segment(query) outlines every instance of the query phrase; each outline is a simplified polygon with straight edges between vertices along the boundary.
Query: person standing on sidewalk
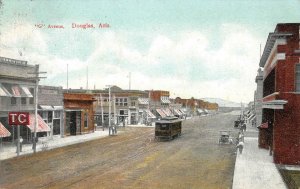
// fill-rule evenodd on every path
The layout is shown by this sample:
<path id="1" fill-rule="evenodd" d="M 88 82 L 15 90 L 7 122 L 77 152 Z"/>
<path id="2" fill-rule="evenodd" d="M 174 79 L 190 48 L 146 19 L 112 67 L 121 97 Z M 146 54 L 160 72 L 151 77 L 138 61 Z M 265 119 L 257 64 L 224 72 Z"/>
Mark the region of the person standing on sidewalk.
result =
<path id="1" fill-rule="evenodd" d="M 18 138 L 16 141 L 16 147 L 18 144 L 18 139 L 20 143 L 20 152 L 22 152 L 22 147 L 23 139 L 21 135 L 19 140 Z M 18 148 L 17 146 L 16 153 L 17 153 Z"/>
<path id="2" fill-rule="evenodd" d="M 243 149 L 244 145 L 244 142 L 243 141 L 239 141 L 239 143 L 237 145 L 237 149 L 238 149 L 240 154 L 242 154 Z"/>

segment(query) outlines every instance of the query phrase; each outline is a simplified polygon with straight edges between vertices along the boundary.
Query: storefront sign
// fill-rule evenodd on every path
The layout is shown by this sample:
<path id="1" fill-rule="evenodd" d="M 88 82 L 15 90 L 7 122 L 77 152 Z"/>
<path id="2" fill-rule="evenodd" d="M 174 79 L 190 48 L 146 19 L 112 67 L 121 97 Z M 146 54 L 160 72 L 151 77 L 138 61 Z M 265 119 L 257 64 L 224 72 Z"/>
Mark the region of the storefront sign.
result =
<path id="1" fill-rule="evenodd" d="M 9 121 L 9 125 L 28 125 L 30 124 L 29 117 L 29 112 L 9 112 L 9 116 L 8 121 Z"/>

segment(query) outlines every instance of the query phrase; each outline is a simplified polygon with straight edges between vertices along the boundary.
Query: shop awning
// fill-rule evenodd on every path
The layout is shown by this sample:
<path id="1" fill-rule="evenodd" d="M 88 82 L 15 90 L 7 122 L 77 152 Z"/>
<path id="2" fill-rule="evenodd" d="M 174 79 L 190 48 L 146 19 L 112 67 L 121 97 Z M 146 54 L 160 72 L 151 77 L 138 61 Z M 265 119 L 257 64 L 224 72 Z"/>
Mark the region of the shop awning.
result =
<path id="1" fill-rule="evenodd" d="M 262 123 L 262 124 L 258 126 L 258 128 L 267 129 L 268 127 L 268 122 L 264 122 L 266 123 Z"/>
<path id="2" fill-rule="evenodd" d="M 162 109 L 162 110 L 166 116 L 171 116 L 171 112 L 166 109 Z"/>
<path id="3" fill-rule="evenodd" d="M 9 137 L 11 134 L 2 124 L 0 121 L 0 138 L 7 137 Z"/>
<path id="4" fill-rule="evenodd" d="M 7 92 L 12 95 L 9 96 L 18 97 L 33 97 L 33 96 L 30 92 L 28 88 L 29 87 L 23 86 L 21 86 L 17 84 L 3 83 L 2 82 L 2 87 L 0 88 L 5 88 L 4 92 Z"/>
<path id="5" fill-rule="evenodd" d="M 255 114 L 251 114 L 248 119 L 250 122 L 255 116 Z"/>
<path id="6" fill-rule="evenodd" d="M 170 100 L 165 99 L 161 99 L 161 102 L 165 104 L 170 104 L 171 103 Z"/>
<path id="7" fill-rule="evenodd" d="M 0 96 L 6 96 L 11 97 L 12 95 L 8 92 L 4 86 L 2 86 L 1 82 L 0 85 Z"/>
<path id="8" fill-rule="evenodd" d="M 149 101 L 148 98 L 138 98 L 138 100 L 139 104 L 146 105 L 148 105 Z"/>
<path id="9" fill-rule="evenodd" d="M 49 105 L 39 105 L 40 109 L 42 110 L 51 111 L 55 109 L 51 106 Z"/>
<path id="10" fill-rule="evenodd" d="M 255 119 L 256 117 L 256 115 L 255 115 L 249 119 L 251 121 Z"/>
<path id="11" fill-rule="evenodd" d="M 24 93 L 27 97 L 33 97 L 33 96 L 28 88 L 28 87 L 25 86 L 21 86 L 22 89 Z"/>
<path id="12" fill-rule="evenodd" d="M 166 117 L 165 113 L 161 110 L 163 109 L 156 109 L 156 110 L 161 117 Z"/>
<path id="13" fill-rule="evenodd" d="M 284 109 L 284 105 L 288 103 L 288 101 L 282 100 L 270 100 L 272 101 L 263 102 L 263 104 L 262 108 L 267 109 Z"/>
<path id="14" fill-rule="evenodd" d="M 179 111 L 181 111 L 183 115 L 186 115 L 186 110 L 184 109 L 179 109 Z"/>
<path id="15" fill-rule="evenodd" d="M 36 132 L 49 132 L 51 129 L 50 128 L 43 120 L 40 116 L 41 115 L 37 115 L 38 127 L 36 128 Z M 30 132 L 34 132 L 35 119 L 35 115 L 34 114 L 30 114 L 30 125 L 27 125 L 27 127 L 32 131 Z"/>
<path id="16" fill-rule="evenodd" d="M 63 106 L 53 106 L 54 110 L 63 110 Z"/>
<path id="17" fill-rule="evenodd" d="M 174 115 L 170 109 L 168 108 L 165 109 L 165 110 L 169 115 L 170 116 L 174 116 Z"/>
<path id="18" fill-rule="evenodd" d="M 157 117 L 149 110 L 145 110 L 149 118 L 151 118 L 155 119 Z"/>
<path id="19" fill-rule="evenodd" d="M 181 110 L 175 109 L 174 109 L 174 113 L 180 116 L 183 114 L 179 111 Z"/>

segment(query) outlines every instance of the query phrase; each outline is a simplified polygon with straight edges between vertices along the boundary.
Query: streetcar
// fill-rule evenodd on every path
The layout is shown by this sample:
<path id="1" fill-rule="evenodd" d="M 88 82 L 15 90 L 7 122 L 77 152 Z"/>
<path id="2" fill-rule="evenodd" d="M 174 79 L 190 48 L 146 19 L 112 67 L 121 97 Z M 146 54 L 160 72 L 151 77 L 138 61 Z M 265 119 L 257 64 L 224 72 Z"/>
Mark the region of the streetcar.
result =
<path id="1" fill-rule="evenodd" d="M 176 117 L 165 117 L 160 120 L 155 122 L 155 139 L 159 140 L 162 139 L 166 139 L 171 140 L 175 138 L 175 137 L 179 137 L 181 135 L 182 121 Z"/>

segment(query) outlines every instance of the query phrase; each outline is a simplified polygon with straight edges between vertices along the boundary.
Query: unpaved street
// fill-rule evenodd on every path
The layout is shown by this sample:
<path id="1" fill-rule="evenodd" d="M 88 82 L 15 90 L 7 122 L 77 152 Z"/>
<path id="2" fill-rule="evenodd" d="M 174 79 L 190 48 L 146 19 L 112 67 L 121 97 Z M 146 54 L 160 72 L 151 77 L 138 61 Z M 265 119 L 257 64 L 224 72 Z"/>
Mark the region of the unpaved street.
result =
<path id="1" fill-rule="evenodd" d="M 118 135 L 53 150 L 3 161 L 1 161 L 0 184 L 0 188 L 102 188 L 190 188 L 202 188 L 206 189 L 213 188 L 231 188 L 233 176 L 235 159 L 235 145 L 218 145 L 219 130 L 230 129 L 235 137 L 237 131 L 233 129 L 233 122 L 236 117 L 232 115 L 219 114 L 211 116 L 194 118 L 183 122 L 183 131 L 182 136 L 172 141 L 166 141 L 158 142 L 153 140 L 154 136 L 154 128 L 132 128 L 126 127 L 123 133 Z"/>

